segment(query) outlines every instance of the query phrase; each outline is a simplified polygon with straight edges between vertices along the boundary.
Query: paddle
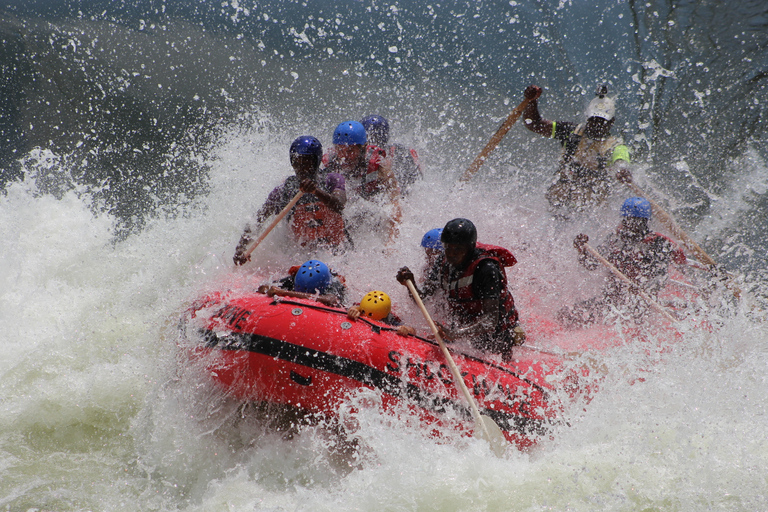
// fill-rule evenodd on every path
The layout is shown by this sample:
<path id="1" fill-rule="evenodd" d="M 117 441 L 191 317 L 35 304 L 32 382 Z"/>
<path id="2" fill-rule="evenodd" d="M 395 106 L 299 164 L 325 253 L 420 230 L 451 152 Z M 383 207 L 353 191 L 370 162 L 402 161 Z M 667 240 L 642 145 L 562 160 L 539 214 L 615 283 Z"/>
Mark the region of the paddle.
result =
<path id="1" fill-rule="evenodd" d="M 297 203 L 305 192 L 299 191 L 280 213 L 275 218 L 259 236 L 256 240 L 251 243 L 243 254 L 243 258 L 247 259 L 256 248 L 277 225 L 291 210 Z"/>
<path id="2" fill-rule="evenodd" d="M 466 182 L 473 176 L 482 165 L 489 155 L 496 147 L 511 128 L 516 122 L 528 104 L 530 100 L 526 98 L 512 111 L 504 122 L 499 128 L 462 176 L 459 180 Z"/>
<path id="3" fill-rule="evenodd" d="M 489 442 L 492 450 L 497 456 L 503 455 L 506 450 L 506 441 L 498 425 L 489 417 L 481 414 L 475 401 L 468 389 L 459 370 L 445 344 L 439 334 L 438 329 L 425 307 L 412 281 L 407 279 L 406 284 L 412 296 L 417 304 L 430 327 L 447 361 L 455 382 L 463 394 L 470 407 L 475 423 L 475 435 Z"/>
<path id="4" fill-rule="evenodd" d="M 620 181 L 626 184 L 636 195 L 644 198 L 649 201 L 654 215 L 666 228 L 670 230 L 671 234 L 680 240 L 682 245 L 696 256 L 698 260 L 716 270 L 716 263 L 712 257 L 707 253 L 683 230 L 677 224 L 670 214 L 669 214 L 657 203 L 653 200 L 637 185 L 632 180 L 631 175 L 623 175 L 620 177 L 616 176 Z M 729 277 L 726 286 L 734 293 L 735 297 L 739 298 L 741 294 L 739 287 L 732 282 Z"/>
<path id="5" fill-rule="evenodd" d="M 633 289 L 636 289 L 637 293 L 652 307 L 669 321 L 673 323 L 679 321 L 674 317 L 665 309 L 643 291 L 638 288 L 636 284 L 619 270 L 587 243 L 583 243 L 583 247 L 595 258 L 607 268 L 618 278 L 627 284 Z"/>

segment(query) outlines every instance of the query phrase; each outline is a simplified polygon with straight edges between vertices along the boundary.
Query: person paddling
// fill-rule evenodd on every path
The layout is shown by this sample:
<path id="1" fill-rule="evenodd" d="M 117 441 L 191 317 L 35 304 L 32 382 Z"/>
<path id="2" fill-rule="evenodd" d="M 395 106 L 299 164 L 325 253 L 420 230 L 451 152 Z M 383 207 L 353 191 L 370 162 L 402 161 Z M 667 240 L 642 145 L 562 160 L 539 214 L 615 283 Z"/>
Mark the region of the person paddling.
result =
<path id="1" fill-rule="evenodd" d="M 635 283 L 637 290 L 641 290 L 650 297 L 655 297 L 667 282 L 670 266 L 674 264 L 682 266 L 686 264 L 686 256 L 680 247 L 668 237 L 648 229 L 651 218 L 651 206 L 648 200 L 637 196 L 624 201 L 621 208 L 622 220 L 615 233 L 611 234 L 602 245 L 597 246 L 597 252 L 629 279 Z M 647 301 L 637 297 L 634 288 L 611 276 L 603 290 L 601 296 L 582 301 L 570 308 L 565 308 L 558 313 L 558 320 L 566 326 L 582 326 L 591 325 L 602 320 L 606 311 L 613 306 L 621 306 L 629 309 L 636 319 L 640 319 L 648 309 Z M 574 238 L 574 246 L 579 253 L 579 262 L 590 271 L 595 270 L 601 263 L 585 249 L 589 239 L 586 234 L 580 234 Z"/>
<path id="2" fill-rule="evenodd" d="M 301 136 L 294 140 L 289 149 L 290 161 L 295 173 L 272 191 L 255 217 L 260 227 L 271 215 L 279 213 L 290 203 L 292 198 L 300 191 L 304 194 L 293 208 L 288 217 L 293 235 L 301 245 L 310 249 L 321 247 L 329 248 L 336 252 L 343 250 L 350 242 L 346 232 L 342 212 L 346 203 L 345 179 L 341 174 L 322 171 L 319 169 L 323 153 L 323 149 L 319 140 L 311 136 Z M 252 229 L 249 223 L 245 228 L 237 247 L 233 258 L 235 265 L 241 265 L 250 260 L 250 254 L 246 254 L 246 248 L 252 240 Z"/>
<path id="3" fill-rule="evenodd" d="M 505 268 L 515 264 L 516 260 L 510 251 L 501 247 L 477 243 L 477 229 L 469 219 L 459 218 L 448 221 L 440 235 L 444 250 L 431 269 L 421 290 L 415 288 L 420 296 L 432 296 L 441 288 L 445 293 L 445 298 L 450 314 L 450 327 L 439 325 L 440 336 L 448 342 L 463 338 L 469 339 L 474 347 L 488 352 L 501 354 L 505 358 L 510 358 L 512 347 L 525 343 L 525 334 L 520 324 L 513 297 L 508 289 Z M 406 287 L 408 282 L 414 283 L 414 276 L 408 267 L 402 267 L 397 274 L 397 280 Z"/>
<path id="4" fill-rule="evenodd" d="M 367 134 L 363 125 L 356 121 L 346 121 L 339 124 L 333 132 L 333 146 L 323 157 L 323 162 L 327 171 L 342 174 L 348 182 L 351 191 L 366 199 L 374 199 L 392 188 L 398 188 L 397 179 L 391 175 L 391 169 L 385 169 L 386 152 L 382 148 L 368 142 Z"/>
<path id="5" fill-rule="evenodd" d="M 362 124 L 356 121 L 344 121 L 336 127 L 333 134 L 333 147 L 322 157 L 327 171 L 342 174 L 345 178 L 350 191 L 350 210 L 347 217 L 350 228 L 356 237 L 370 232 L 386 234 L 388 239 L 387 246 L 396 238 L 402 215 L 400 204 L 401 192 L 398 182 L 391 168 L 392 161 L 386 158 L 386 152 L 381 148 L 368 142 L 366 131 Z"/>
<path id="6" fill-rule="evenodd" d="M 607 87 L 603 85 L 598 90 L 596 96 L 589 104 L 586 111 L 586 122 L 581 124 L 569 122 L 556 122 L 542 118 L 538 109 L 538 99 L 542 93 L 542 89 L 535 85 L 531 85 L 524 90 L 524 95 L 529 101 L 523 113 L 524 124 L 528 130 L 546 137 L 556 139 L 562 144 L 563 148 L 555 182 L 547 189 L 546 197 L 556 215 L 567 217 L 572 212 L 582 212 L 586 207 L 605 203 L 612 180 L 608 171 L 627 173 L 630 160 L 628 148 L 618 137 L 612 136 L 610 132 L 615 120 L 615 103 L 607 94 Z"/>
<path id="7" fill-rule="evenodd" d="M 405 195 L 409 193 L 414 183 L 424 178 L 418 155 L 415 149 L 407 147 L 399 143 L 390 143 L 389 138 L 390 127 L 387 119 L 379 115 L 370 115 L 360 121 L 365 129 L 367 135 L 368 143 L 382 148 L 385 152 L 386 158 L 390 160 L 392 169 L 400 187 L 401 192 Z"/>

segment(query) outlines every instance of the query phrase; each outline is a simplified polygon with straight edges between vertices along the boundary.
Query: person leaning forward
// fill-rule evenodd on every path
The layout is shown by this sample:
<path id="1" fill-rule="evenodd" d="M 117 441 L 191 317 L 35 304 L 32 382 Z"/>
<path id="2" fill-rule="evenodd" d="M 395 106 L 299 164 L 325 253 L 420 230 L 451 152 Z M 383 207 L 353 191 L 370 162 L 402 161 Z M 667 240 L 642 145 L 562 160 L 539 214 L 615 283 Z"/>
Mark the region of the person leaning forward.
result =
<path id="1" fill-rule="evenodd" d="M 428 273 L 426 281 L 421 290 L 416 289 L 421 296 L 431 296 L 441 288 L 444 292 L 450 314 L 450 327 L 438 324 L 439 334 L 448 342 L 463 338 L 469 339 L 474 347 L 488 352 L 499 353 L 505 358 L 510 357 L 512 347 L 525 343 L 525 334 L 520 324 L 513 298 L 507 287 L 507 277 L 504 268 L 515 264 L 516 260 L 509 250 L 500 247 L 477 243 L 477 232 L 473 223 L 467 219 L 457 218 L 448 222 L 441 233 L 441 240 L 444 250 Z M 408 280 L 415 283 L 413 274 L 407 266 L 398 271 L 397 280 L 405 286 Z"/>
<path id="2" fill-rule="evenodd" d="M 292 198 L 301 190 L 304 194 L 291 211 L 288 218 L 294 238 L 303 246 L 310 248 L 325 247 L 339 252 L 351 243 L 346 231 L 342 214 L 346 201 L 345 180 L 343 176 L 337 173 L 326 172 L 319 169 L 323 153 L 322 144 L 313 136 L 301 136 L 294 140 L 289 149 L 290 162 L 296 175 L 289 177 L 279 186 L 273 190 L 257 213 L 257 222 L 260 227 L 271 215 L 280 213 L 290 203 Z M 245 228 L 237 247 L 233 258 L 235 265 L 241 265 L 250 260 L 250 255 L 246 256 L 246 250 L 252 239 L 252 229 L 249 223 Z"/>
<path id="3" fill-rule="evenodd" d="M 524 124 L 528 130 L 549 138 L 557 139 L 563 147 L 555 182 L 548 188 L 546 196 L 553 211 L 561 215 L 574 211 L 579 212 L 591 205 L 598 205 L 604 203 L 608 195 L 611 181 L 608 171 L 616 171 L 619 179 L 629 173 L 628 167 L 630 160 L 628 148 L 621 139 L 610 134 L 615 118 L 615 103 L 607 94 L 607 87 L 604 85 L 599 88 L 596 96 L 589 104 L 586 111 L 586 122 L 582 124 L 550 121 L 541 117 L 538 108 L 538 100 L 543 90 L 535 85 L 530 85 L 524 90 L 524 95 L 529 101 L 523 113 Z"/>
<path id="4" fill-rule="evenodd" d="M 611 307 L 624 307 L 639 322 L 648 310 L 648 304 L 637 293 L 637 289 L 654 298 L 667 283 L 670 267 L 675 264 L 681 269 L 686 263 L 686 255 L 676 243 L 662 234 L 650 230 L 651 206 L 649 201 L 640 197 L 626 199 L 621 208 L 622 219 L 615 233 L 608 236 L 604 243 L 597 247 L 597 252 L 635 284 L 630 286 L 612 276 L 608 280 L 600 296 L 579 302 L 570 308 L 566 307 L 558 313 L 558 320 L 567 327 L 582 327 L 601 322 Z M 590 238 L 583 233 L 576 236 L 573 243 L 579 254 L 579 263 L 591 272 L 600 266 L 599 261 L 585 249 Z"/>

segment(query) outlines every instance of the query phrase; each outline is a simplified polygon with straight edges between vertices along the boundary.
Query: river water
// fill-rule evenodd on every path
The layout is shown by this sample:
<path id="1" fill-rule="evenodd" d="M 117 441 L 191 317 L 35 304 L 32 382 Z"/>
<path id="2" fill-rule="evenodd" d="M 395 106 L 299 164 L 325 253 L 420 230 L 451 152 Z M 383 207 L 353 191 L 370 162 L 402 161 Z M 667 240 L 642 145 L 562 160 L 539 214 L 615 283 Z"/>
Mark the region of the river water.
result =
<path id="1" fill-rule="evenodd" d="M 3 94 L 0 217 L 0 509 L 13 510 L 762 510 L 768 505 L 766 418 L 766 222 L 768 171 L 765 122 L 768 12 L 762 2 L 482 2 L 189 2 L 12 2 L 1 9 Z M 376 112 L 390 118 L 394 138 L 419 149 L 426 176 L 403 204 L 404 220 L 393 250 L 383 253 L 377 236 L 362 233 L 354 254 L 322 256 L 346 275 L 353 298 L 375 288 L 387 290 L 407 322 L 426 328 L 393 276 L 401 264 L 421 269 L 420 236 L 457 215 L 475 220 L 482 240 L 511 248 L 520 262 L 508 274 L 524 323 L 599 291 L 601 276 L 578 267 L 570 240 L 582 231 L 598 242 L 614 228 L 625 191 L 616 189 L 607 206 L 567 224 L 550 219 L 543 196 L 559 155 L 556 145 L 515 125 L 474 179 L 460 186 L 457 179 L 532 83 L 545 88 L 539 105 L 545 118 L 578 121 L 597 84 L 606 83 L 617 99 L 617 130 L 632 147 L 635 180 L 664 205 L 711 256 L 734 274 L 745 298 L 737 303 L 724 292 L 708 303 L 711 331 L 684 323 L 682 339 L 661 355 L 650 355 L 631 340 L 622 348 L 589 354 L 606 373 L 599 394 L 564 411 L 565 421 L 531 451 L 496 458 L 483 443 L 465 437 L 438 444 L 416 424 L 365 408 L 355 415 L 364 449 L 354 460 L 339 459 L 327 432 L 317 427 L 288 440 L 240 410 L 203 378 L 178 365 L 175 341 L 178 315 L 195 296 L 231 274 L 231 255 L 243 226 L 272 188 L 291 172 L 286 149 L 295 136 L 313 133 L 327 146 L 336 123 Z M 237 272 L 270 274 L 307 256 L 286 245 L 281 227 L 254 254 L 254 264 Z"/>

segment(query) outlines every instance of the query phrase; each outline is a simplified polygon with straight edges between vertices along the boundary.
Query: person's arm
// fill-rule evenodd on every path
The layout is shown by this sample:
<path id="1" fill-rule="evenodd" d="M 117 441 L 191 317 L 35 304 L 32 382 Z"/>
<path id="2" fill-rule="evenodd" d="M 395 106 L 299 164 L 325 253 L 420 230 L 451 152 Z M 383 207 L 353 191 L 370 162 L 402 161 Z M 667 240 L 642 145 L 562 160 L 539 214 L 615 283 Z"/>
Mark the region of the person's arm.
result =
<path id="1" fill-rule="evenodd" d="M 250 261 L 250 254 L 247 256 L 245 256 L 245 252 L 248 246 L 252 240 L 252 233 L 250 224 L 247 224 L 244 229 L 244 231 L 237 245 L 236 244 L 235 252 L 233 258 L 233 262 L 237 265 L 242 265 L 249 261 Z"/>
<path id="2" fill-rule="evenodd" d="M 481 313 L 476 317 L 470 323 L 457 328 L 450 329 L 442 328 L 448 337 L 454 339 L 460 337 L 474 337 L 495 332 L 501 319 L 502 307 L 502 293 L 505 281 L 502 270 L 498 262 L 491 260 L 482 260 L 475 269 L 473 276 L 473 295 L 482 301 Z"/>
<path id="3" fill-rule="evenodd" d="M 595 270 L 599 265 L 598 260 L 591 255 L 586 249 L 585 245 L 588 243 L 589 239 L 588 235 L 581 233 L 574 238 L 573 244 L 579 253 L 578 260 L 580 264 L 590 271 Z"/>
<path id="4" fill-rule="evenodd" d="M 530 100 L 523 112 L 523 123 L 527 129 L 533 132 L 549 138 L 553 137 L 554 133 L 554 123 L 541 117 L 538 107 L 538 99 L 542 93 L 542 89 L 535 85 L 529 85 L 524 92 L 524 97 Z"/>
<path id="5" fill-rule="evenodd" d="M 487 298 L 482 300 L 482 313 L 470 324 L 457 328 L 449 329 L 444 326 L 441 329 L 443 336 L 449 340 L 453 340 L 464 337 L 474 337 L 489 333 L 493 333 L 496 329 L 500 316 L 501 306 L 500 298 Z"/>
<path id="6" fill-rule="evenodd" d="M 244 256 L 249 244 L 253 241 L 253 229 L 249 222 L 245 227 L 240 239 L 236 246 L 233 258 L 235 265 L 242 265 L 251 259 L 250 255 Z M 270 193 L 266 201 L 258 211 L 256 215 L 257 225 L 259 228 L 263 223 L 275 210 L 275 206 L 279 201 L 281 193 L 278 187 Z"/>
<path id="7" fill-rule="evenodd" d="M 317 185 L 312 179 L 305 179 L 300 184 L 301 191 L 315 195 L 319 199 L 332 210 L 337 213 L 342 213 L 347 200 L 344 185 L 344 178 L 340 176 L 333 178 L 329 178 L 331 186 L 332 193 L 326 192 L 317 186 Z"/>
<path id="8" fill-rule="evenodd" d="M 389 202 L 392 206 L 392 214 L 389 221 L 389 242 L 391 243 L 397 236 L 399 232 L 398 226 L 402 220 L 402 210 L 400 200 L 402 193 L 400 186 L 393 170 L 393 165 L 392 156 L 383 155 L 383 151 L 378 154 L 379 162 L 379 181 L 383 186 L 389 198 Z"/>
<path id="9" fill-rule="evenodd" d="M 337 307 L 341 305 L 339 299 L 334 295 L 329 294 L 319 295 L 312 294 L 283 289 L 272 285 L 262 285 L 258 290 L 259 293 L 263 293 L 270 297 L 277 296 L 294 298 L 309 299 L 314 300 L 330 307 Z"/>
<path id="10" fill-rule="evenodd" d="M 441 260 L 439 257 L 438 259 L 429 270 L 421 289 L 416 284 L 415 278 L 411 270 L 407 267 L 402 267 L 398 272 L 396 278 L 401 285 L 406 286 L 406 281 L 408 280 L 412 281 L 416 290 L 422 298 L 428 297 L 432 295 L 436 292 L 439 285 L 439 269 L 441 264 Z"/>

